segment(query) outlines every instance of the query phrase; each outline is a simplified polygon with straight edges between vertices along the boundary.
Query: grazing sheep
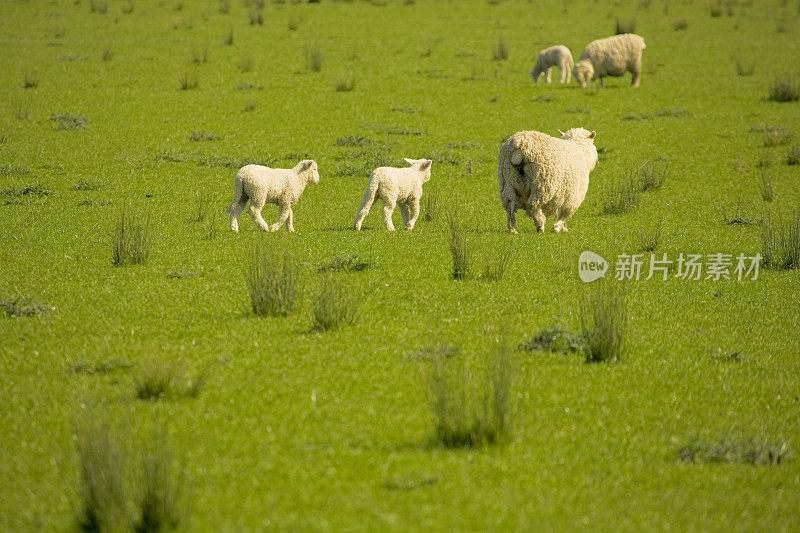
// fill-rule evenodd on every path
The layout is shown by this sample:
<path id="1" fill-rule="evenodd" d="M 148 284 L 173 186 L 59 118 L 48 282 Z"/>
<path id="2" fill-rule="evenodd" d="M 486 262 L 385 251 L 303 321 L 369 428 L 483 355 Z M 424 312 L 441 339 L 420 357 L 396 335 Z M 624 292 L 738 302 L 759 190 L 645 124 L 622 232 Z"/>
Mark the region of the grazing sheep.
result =
<path id="1" fill-rule="evenodd" d="M 559 83 L 569 83 L 571 80 L 571 73 L 573 66 L 573 59 L 570 51 L 566 46 L 560 45 L 556 45 L 545 49 L 540 52 L 536 62 L 530 74 L 536 83 L 543 72 L 545 74 L 545 83 L 551 83 L 550 68 L 554 66 L 558 67 L 560 71 Z"/>
<path id="2" fill-rule="evenodd" d="M 259 165 L 246 165 L 237 172 L 234 183 L 235 189 L 232 204 L 224 211 L 230 218 L 230 230 L 238 233 L 238 218 L 250 200 L 250 215 L 256 225 L 264 231 L 277 231 L 285 221 L 288 232 L 294 232 L 292 207 L 298 200 L 308 182 L 319 183 L 318 167 L 314 160 L 303 160 L 292 169 L 274 169 Z M 261 211 L 267 202 L 277 204 L 280 208 L 277 222 L 270 227 L 262 217 Z"/>
<path id="3" fill-rule="evenodd" d="M 501 147 L 498 164 L 498 177 L 501 202 L 507 213 L 509 232 L 516 233 L 515 211 L 521 207 L 535 222 L 537 231 L 543 231 L 547 216 L 559 217 L 552 228 L 556 232 L 568 231 L 565 222 L 580 206 L 588 189 L 589 174 L 595 166 L 598 156 L 594 145 L 595 131 L 590 132 L 582 128 L 573 128 L 562 134 L 560 139 L 535 131 L 521 131 L 509 137 Z"/>
<path id="4" fill-rule="evenodd" d="M 383 201 L 383 219 L 388 231 L 395 231 L 391 218 L 395 205 L 399 206 L 404 227 L 409 230 L 413 229 L 419 213 L 419 204 L 422 193 L 422 184 L 430 180 L 432 161 L 427 159 L 414 160 L 405 158 L 410 167 L 402 168 L 381 167 L 376 169 L 371 173 L 367 187 L 364 194 L 361 206 L 355 218 L 354 229 L 359 232 L 363 220 L 368 213 L 377 196 Z"/>
<path id="5" fill-rule="evenodd" d="M 602 88 L 605 76 L 622 77 L 627 71 L 632 74 L 631 85 L 638 88 L 641 71 L 641 60 L 642 52 L 646 47 L 644 39 L 639 35 L 627 33 L 593 41 L 586 46 L 573 70 L 574 77 L 582 87 L 586 87 L 589 81 L 599 78 Z"/>

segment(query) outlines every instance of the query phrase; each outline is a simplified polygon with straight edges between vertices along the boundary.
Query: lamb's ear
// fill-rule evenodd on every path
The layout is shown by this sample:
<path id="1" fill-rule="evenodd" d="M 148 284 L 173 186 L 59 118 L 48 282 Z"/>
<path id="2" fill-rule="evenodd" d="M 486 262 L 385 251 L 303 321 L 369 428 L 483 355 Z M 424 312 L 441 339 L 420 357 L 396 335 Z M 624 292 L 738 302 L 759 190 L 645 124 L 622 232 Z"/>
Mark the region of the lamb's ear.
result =
<path id="1" fill-rule="evenodd" d="M 432 163 L 432 161 L 430 160 L 424 160 L 420 165 L 420 169 L 421 171 L 425 171 L 429 169 L 431 167 Z"/>
<path id="2" fill-rule="evenodd" d="M 564 132 L 563 132 L 559 129 L 557 129 L 557 130 L 562 137 L 565 135 Z"/>
<path id="3" fill-rule="evenodd" d="M 594 139 L 596 135 L 596 132 L 592 130 L 588 137 L 590 139 Z"/>
<path id="4" fill-rule="evenodd" d="M 410 159 L 408 158 L 404 158 L 404 160 L 407 164 L 412 165 L 415 163 L 415 160 Z"/>

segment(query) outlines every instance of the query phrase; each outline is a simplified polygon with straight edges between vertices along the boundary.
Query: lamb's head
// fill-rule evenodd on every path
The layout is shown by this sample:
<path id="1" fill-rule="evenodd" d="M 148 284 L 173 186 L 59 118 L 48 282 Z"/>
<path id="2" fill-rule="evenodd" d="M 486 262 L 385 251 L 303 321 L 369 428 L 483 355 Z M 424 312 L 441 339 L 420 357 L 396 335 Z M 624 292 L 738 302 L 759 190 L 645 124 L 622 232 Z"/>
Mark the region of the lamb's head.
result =
<path id="1" fill-rule="evenodd" d="M 544 68 L 543 70 L 541 63 L 541 59 L 537 59 L 537 61 L 532 69 L 529 74 L 533 79 L 534 82 L 538 82 L 538 80 L 544 72 Z"/>
<path id="2" fill-rule="evenodd" d="M 416 160 L 407 158 L 403 158 L 411 167 L 420 172 L 423 176 L 423 183 L 427 182 L 430 178 L 432 161 L 428 159 L 420 159 Z"/>
<path id="3" fill-rule="evenodd" d="M 558 130 L 561 135 L 561 139 L 566 140 L 571 140 L 582 144 L 587 142 L 593 144 L 596 133 L 595 131 L 589 131 L 583 128 L 573 128 L 563 132 Z"/>
<path id="4" fill-rule="evenodd" d="M 305 175 L 308 181 L 312 183 L 318 184 L 320 179 L 318 172 L 318 167 L 316 162 L 312 160 L 303 160 L 295 167 L 295 171 L 296 171 L 298 175 Z"/>
<path id="5" fill-rule="evenodd" d="M 591 81 L 594 77 L 595 72 L 592 63 L 588 60 L 584 59 L 579 61 L 574 65 L 573 72 L 573 76 L 580 85 L 582 87 L 587 87 L 589 81 Z"/>

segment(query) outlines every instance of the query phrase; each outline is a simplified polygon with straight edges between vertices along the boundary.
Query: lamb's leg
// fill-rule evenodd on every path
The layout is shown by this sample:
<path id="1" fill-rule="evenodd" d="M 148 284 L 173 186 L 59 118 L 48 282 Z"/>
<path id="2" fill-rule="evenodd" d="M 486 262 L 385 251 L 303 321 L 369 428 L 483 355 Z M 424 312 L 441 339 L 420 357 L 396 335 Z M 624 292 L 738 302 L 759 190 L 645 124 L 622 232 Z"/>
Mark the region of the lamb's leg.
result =
<path id="1" fill-rule="evenodd" d="M 409 230 L 413 230 L 414 226 L 419 214 L 420 210 L 419 201 L 419 197 L 412 200 L 410 208 L 410 216 L 405 225 L 405 228 Z M 405 209 L 409 209 L 407 205 Z"/>
<path id="2" fill-rule="evenodd" d="M 600 87 L 603 88 L 604 88 L 604 77 L 600 77 L 599 80 L 600 78 Z"/>
<path id="3" fill-rule="evenodd" d="M 383 219 L 387 229 L 391 232 L 395 231 L 392 221 L 392 216 L 395 206 L 395 202 L 384 201 L 383 210 Z"/>
<path id="4" fill-rule="evenodd" d="M 372 185 L 372 181 L 368 185 L 363 198 L 361 206 L 356 216 L 353 227 L 356 231 L 360 231 L 363 220 L 370 211 L 371 207 L 374 202 L 377 192 L 377 187 L 373 188 Z"/>
<path id="5" fill-rule="evenodd" d="M 409 209 L 409 204 L 405 203 L 398 203 L 397 206 L 400 210 L 403 227 L 407 227 L 408 221 L 410 216 Z"/>
<path id="6" fill-rule="evenodd" d="M 516 207 L 514 201 L 510 200 L 511 201 L 506 201 L 504 206 L 506 210 L 507 214 L 507 220 L 509 233 L 513 234 L 517 234 L 516 225 L 515 215 Z"/>
<path id="7" fill-rule="evenodd" d="M 632 78 L 631 83 L 632 87 L 638 87 L 639 85 L 639 80 L 641 72 L 641 63 L 639 62 L 638 64 L 634 65 L 634 67 L 631 72 L 632 72 Z"/>
<path id="8" fill-rule="evenodd" d="M 270 227 L 263 218 L 260 211 L 264 208 L 265 202 L 258 202 L 251 199 L 250 206 L 250 215 L 253 221 L 259 229 L 268 232 L 270 231 Z"/>
<path id="9" fill-rule="evenodd" d="M 535 209 L 533 216 L 536 226 L 537 232 L 543 232 L 546 221 L 546 217 L 541 209 Z"/>
<path id="10" fill-rule="evenodd" d="M 552 83 L 551 82 L 551 68 L 548 68 L 545 72 L 545 82 L 548 84 Z"/>
<path id="11" fill-rule="evenodd" d="M 291 206 L 287 203 L 279 204 L 279 212 L 278 219 L 270 228 L 271 231 L 276 231 L 289 219 L 291 212 Z"/>
<path id="12" fill-rule="evenodd" d="M 286 227 L 288 232 L 293 232 L 295 231 L 293 225 L 293 211 L 290 206 L 288 213 L 288 217 L 286 223 Z"/>
<path id="13" fill-rule="evenodd" d="M 567 232 L 569 231 L 565 223 L 572 215 L 576 211 L 571 207 L 563 207 L 559 214 L 558 220 L 555 223 L 553 227 L 553 231 L 557 233 L 560 232 Z"/>
<path id="14" fill-rule="evenodd" d="M 227 208 L 226 213 L 230 218 L 230 230 L 234 232 L 239 232 L 238 221 L 241 214 L 246 207 L 248 200 L 246 196 L 243 196 L 240 201 L 233 203 Z"/>

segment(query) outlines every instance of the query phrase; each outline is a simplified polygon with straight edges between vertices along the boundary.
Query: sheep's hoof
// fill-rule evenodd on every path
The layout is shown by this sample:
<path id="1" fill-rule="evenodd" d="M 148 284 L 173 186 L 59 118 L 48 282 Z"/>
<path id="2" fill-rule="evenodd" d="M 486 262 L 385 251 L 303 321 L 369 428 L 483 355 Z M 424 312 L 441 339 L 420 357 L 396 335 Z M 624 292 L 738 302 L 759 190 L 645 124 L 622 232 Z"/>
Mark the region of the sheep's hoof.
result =
<path id="1" fill-rule="evenodd" d="M 509 228 L 509 233 L 514 235 L 518 234 L 518 231 L 514 228 Z"/>

